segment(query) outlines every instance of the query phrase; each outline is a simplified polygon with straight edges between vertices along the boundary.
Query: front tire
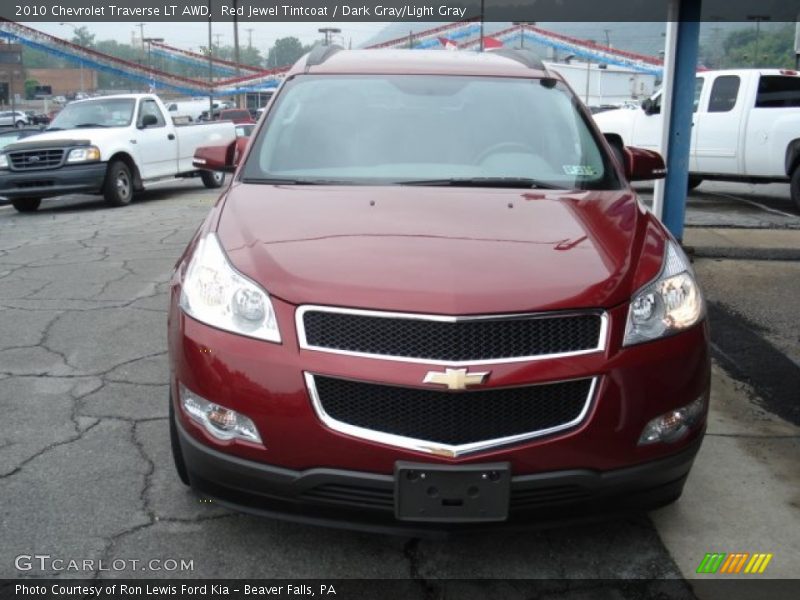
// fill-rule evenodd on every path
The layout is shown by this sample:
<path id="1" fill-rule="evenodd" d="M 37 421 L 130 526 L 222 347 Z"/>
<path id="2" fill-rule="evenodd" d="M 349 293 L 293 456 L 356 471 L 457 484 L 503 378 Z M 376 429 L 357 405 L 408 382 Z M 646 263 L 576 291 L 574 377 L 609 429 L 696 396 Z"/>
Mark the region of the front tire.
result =
<path id="1" fill-rule="evenodd" d="M 220 171 L 202 171 L 200 173 L 202 181 L 206 188 L 215 189 L 222 187 L 225 181 L 225 173 Z"/>
<path id="2" fill-rule="evenodd" d="M 182 453 L 178 436 L 173 400 L 170 391 L 169 400 L 169 423 L 171 450 L 175 467 L 179 478 L 183 484 L 189 486 L 190 484 L 188 473 Z"/>
<path id="3" fill-rule="evenodd" d="M 113 207 L 125 206 L 131 202 L 133 195 L 133 180 L 130 169 L 127 164 L 122 161 L 116 160 L 109 165 L 103 190 L 104 197 L 107 204 Z"/>
<path id="4" fill-rule="evenodd" d="M 25 122 L 20 120 L 15 123 L 15 127 L 19 129 L 24 127 L 25 126 Z"/>
<path id="5" fill-rule="evenodd" d="M 41 198 L 22 198 L 18 199 L 11 200 L 12 205 L 18 212 L 25 213 L 31 213 L 35 212 L 39 209 L 41 202 Z"/>
<path id="6" fill-rule="evenodd" d="M 702 177 L 691 175 L 688 176 L 688 182 L 687 186 L 689 191 L 696 189 L 703 181 Z"/>
<path id="7" fill-rule="evenodd" d="M 797 165 L 792 173 L 790 184 L 790 190 L 791 198 L 798 210 L 800 210 L 800 165 Z"/>

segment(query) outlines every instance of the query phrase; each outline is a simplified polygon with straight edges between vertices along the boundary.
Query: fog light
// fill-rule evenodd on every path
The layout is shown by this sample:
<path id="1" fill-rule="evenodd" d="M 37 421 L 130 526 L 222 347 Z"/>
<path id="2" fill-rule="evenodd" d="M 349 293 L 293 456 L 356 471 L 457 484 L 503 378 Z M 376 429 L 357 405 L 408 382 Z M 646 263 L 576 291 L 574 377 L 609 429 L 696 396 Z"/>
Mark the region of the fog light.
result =
<path id="1" fill-rule="evenodd" d="M 236 438 L 258 443 L 262 443 L 261 438 L 252 420 L 242 414 L 209 401 L 193 393 L 184 386 L 180 384 L 180 394 L 182 406 L 191 419 L 199 424 L 214 437 L 223 440 L 228 440 Z"/>
<path id="2" fill-rule="evenodd" d="M 704 394 L 688 405 L 661 415 L 650 421 L 645 427 L 639 439 L 639 445 L 644 445 L 661 442 L 672 443 L 682 439 L 689 432 L 691 428 L 699 422 L 703 416 L 706 404 L 706 395 Z"/>

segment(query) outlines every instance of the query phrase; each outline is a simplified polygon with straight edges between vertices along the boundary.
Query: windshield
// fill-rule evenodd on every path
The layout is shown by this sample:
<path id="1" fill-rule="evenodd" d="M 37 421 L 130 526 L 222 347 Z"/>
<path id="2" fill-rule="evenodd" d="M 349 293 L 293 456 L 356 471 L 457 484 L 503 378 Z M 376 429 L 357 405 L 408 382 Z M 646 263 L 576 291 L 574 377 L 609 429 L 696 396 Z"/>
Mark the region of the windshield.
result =
<path id="1" fill-rule="evenodd" d="M 615 173 L 567 88 L 551 79 L 526 79 L 414 75 L 324 76 L 304 76 L 286 83 L 256 141 L 242 172 L 244 180 L 324 183 L 450 185 L 498 182 L 568 189 L 607 189 L 620 187 Z"/>
<path id="2" fill-rule="evenodd" d="M 115 99 L 101 99 L 71 103 L 65 106 L 50 124 L 50 129 L 70 129 L 80 127 L 124 127 L 130 125 L 133 116 L 135 101 L 129 98 L 117 98 Z"/>

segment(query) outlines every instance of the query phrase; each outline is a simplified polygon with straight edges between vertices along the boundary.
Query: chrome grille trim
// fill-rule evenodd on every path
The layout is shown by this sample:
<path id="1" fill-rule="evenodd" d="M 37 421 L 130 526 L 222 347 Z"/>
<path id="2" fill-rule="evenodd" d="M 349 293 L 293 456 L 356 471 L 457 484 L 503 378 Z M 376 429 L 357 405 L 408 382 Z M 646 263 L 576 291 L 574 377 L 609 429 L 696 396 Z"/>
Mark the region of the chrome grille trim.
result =
<path id="1" fill-rule="evenodd" d="M 295 321 L 299 347 L 302 349 L 356 357 L 422 364 L 440 365 L 454 367 L 525 362 L 561 358 L 602 352 L 606 349 L 608 333 L 608 315 L 606 311 L 589 309 L 558 312 L 518 313 L 494 315 L 460 316 L 439 315 L 355 309 L 317 305 L 303 305 L 298 307 L 295 313 Z M 454 322 L 476 320 L 486 320 L 541 319 L 573 316 L 598 315 L 600 319 L 600 330 L 596 347 L 587 349 L 557 353 L 488 359 L 477 359 L 457 361 L 430 359 L 342 350 L 310 344 L 307 339 L 304 319 L 305 313 L 314 311 L 367 316 L 372 317 L 447 322 Z"/>
<path id="2" fill-rule="evenodd" d="M 584 377 L 575 379 L 591 379 L 588 393 L 583 407 L 579 415 L 571 421 L 549 428 L 506 437 L 459 445 L 451 445 L 406 437 L 356 426 L 334 419 L 325 411 L 317 389 L 314 374 L 304 371 L 304 377 L 314 411 L 322 423 L 330 429 L 354 437 L 427 454 L 452 458 L 482 452 L 501 447 L 514 445 L 519 443 L 546 436 L 575 427 L 584 421 L 592 405 L 598 383 L 598 377 Z M 529 386 L 554 384 L 570 380 L 560 380 L 533 384 Z"/>

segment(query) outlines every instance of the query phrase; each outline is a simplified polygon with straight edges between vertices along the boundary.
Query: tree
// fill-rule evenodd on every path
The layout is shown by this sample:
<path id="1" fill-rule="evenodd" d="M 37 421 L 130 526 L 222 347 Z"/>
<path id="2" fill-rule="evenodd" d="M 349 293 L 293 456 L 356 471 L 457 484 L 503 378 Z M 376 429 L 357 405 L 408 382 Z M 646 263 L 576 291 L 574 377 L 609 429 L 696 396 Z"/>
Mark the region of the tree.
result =
<path id="1" fill-rule="evenodd" d="M 88 28 L 85 26 L 81 26 L 74 29 L 73 35 L 71 42 L 80 46 L 90 48 L 94 46 L 95 40 L 95 35 L 89 32 Z"/>
<path id="2" fill-rule="evenodd" d="M 310 50 L 310 46 L 303 46 L 299 39 L 295 37 L 287 37 L 278 39 L 269 51 L 267 58 L 267 67 L 273 68 L 292 65 L 303 55 Z"/>
<path id="3" fill-rule="evenodd" d="M 729 34 L 723 43 L 724 55 L 719 63 L 722 68 L 762 67 L 775 68 L 794 68 L 794 38 L 795 28 L 794 24 L 786 24 L 780 27 L 767 29 L 762 25 L 761 32 L 757 39 L 755 28 L 751 28 L 735 31 Z"/>
<path id="4" fill-rule="evenodd" d="M 35 93 L 36 89 L 39 85 L 38 81 L 34 79 L 29 79 L 24 82 L 25 96 L 26 100 L 31 100 L 35 98 Z"/>

